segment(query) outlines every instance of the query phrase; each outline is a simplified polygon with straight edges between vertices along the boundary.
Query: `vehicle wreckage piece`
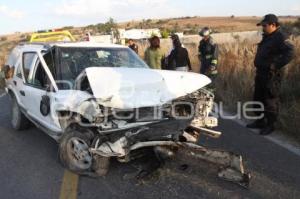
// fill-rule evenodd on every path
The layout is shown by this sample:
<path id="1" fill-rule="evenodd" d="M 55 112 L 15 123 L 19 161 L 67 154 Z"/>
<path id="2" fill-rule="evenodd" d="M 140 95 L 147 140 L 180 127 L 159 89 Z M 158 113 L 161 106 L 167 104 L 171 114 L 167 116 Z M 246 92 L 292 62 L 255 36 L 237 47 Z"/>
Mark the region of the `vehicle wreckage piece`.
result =
<path id="1" fill-rule="evenodd" d="M 251 176 L 249 173 L 245 173 L 242 157 L 241 155 L 234 154 L 234 153 L 225 151 L 210 149 L 203 147 L 193 143 L 184 142 L 164 141 L 160 141 L 140 142 L 133 145 L 127 149 L 123 147 L 128 143 L 125 137 L 123 137 L 115 143 L 106 143 L 99 146 L 99 139 L 94 148 L 90 148 L 90 152 L 101 157 L 117 156 L 120 157 L 128 156 L 130 151 L 134 151 L 143 148 L 150 147 L 154 147 L 154 151 L 158 153 L 162 154 L 166 157 L 171 157 L 179 155 L 185 155 L 198 160 L 202 160 L 218 165 L 220 170 L 219 169 L 218 177 L 223 179 L 229 181 L 236 183 L 248 189 Z M 119 153 L 113 153 L 114 150 L 119 150 Z M 130 161 L 130 157 L 126 157 L 129 159 L 126 161 Z"/>
<path id="2" fill-rule="evenodd" d="M 238 155 L 231 152 L 225 151 L 206 148 L 192 143 L 177 143 L 178 147 L 177 155 L 181 153 L 195 159 L 202 160 L 218 165 L 219 167 L 218 177 L 223 179 L 229 181 L 236 183 L 246 188 L 249 188 L 250 178 L 251 178 L 250 174 L 245 172 L 242 157 L 241 155 Z"/>

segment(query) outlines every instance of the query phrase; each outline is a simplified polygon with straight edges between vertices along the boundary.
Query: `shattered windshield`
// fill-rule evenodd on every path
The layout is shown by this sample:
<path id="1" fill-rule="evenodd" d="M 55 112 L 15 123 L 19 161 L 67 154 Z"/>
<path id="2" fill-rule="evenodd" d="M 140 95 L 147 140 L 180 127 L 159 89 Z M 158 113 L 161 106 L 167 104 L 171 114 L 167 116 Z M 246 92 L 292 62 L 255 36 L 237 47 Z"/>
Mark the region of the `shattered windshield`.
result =
<path id="1" fill-rule="evenodd" d="M 59 75 L 61 80 L 67 80 L 74 81 L 79 74 L 86 68 L 91 67 L 111 67 L 134 68 L 148 68 L 148 66 L 131 50 L 127 48 L 86 48 L 64 47 L 60 47 L 59 52 L 59 65 L 60 73 Z"/>

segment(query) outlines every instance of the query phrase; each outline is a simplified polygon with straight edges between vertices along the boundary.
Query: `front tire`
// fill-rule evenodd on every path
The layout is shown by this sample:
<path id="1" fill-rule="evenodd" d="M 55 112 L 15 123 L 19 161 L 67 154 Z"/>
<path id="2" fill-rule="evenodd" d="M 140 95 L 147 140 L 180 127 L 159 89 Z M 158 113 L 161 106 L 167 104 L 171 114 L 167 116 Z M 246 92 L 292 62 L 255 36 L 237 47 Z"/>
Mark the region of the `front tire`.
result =
<path id="1" fill-rule="evenodd" d="M 74 129 L 70 129 L 63 135 L 60 141 L 59 148 L 59 154 L 61 163 L 67 168 L 72 171 L 76 173 L 83 173 L 87 171 L 91 168 L 93 160 L 92 156 L 89 151 L 90 141 L 87 135 L 84 134 Z"/>
<path id="2" fill-rule="evenodd" d="M 14 97 L 16 96 L 12 96 L 11 115 L 11 122 L 12 126 L 14 129 L 19 131 L 28 129 L 30 126 L 30 122 L 26 117 L 21 111 L 16 98 Z"/>

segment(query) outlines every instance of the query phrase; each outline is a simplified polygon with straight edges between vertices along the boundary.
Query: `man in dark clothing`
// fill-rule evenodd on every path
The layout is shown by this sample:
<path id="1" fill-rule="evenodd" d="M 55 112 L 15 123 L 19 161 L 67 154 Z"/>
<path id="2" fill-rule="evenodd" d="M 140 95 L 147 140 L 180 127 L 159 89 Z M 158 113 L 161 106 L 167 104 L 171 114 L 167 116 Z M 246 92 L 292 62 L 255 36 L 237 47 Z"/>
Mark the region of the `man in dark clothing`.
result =
<path id="1" fill-rule="evenodd" d="M 190 71 L 192 70 L 188 52 L 186 48 L 182 47 L 182 45 L 178 37 L 174 37 L 173 39 L 172 37 L 173 47 L 174 47 L 167 59 L 168 60 L 167 69 L 169 70 L 186 71 Z"/>
<path id="2" fill-rule="evenodd" d="M 128 47 L 132 49 L 132 50 L 136 52 L 137 55 L 138 53 L 138 46 L 134 43 L 133 39 L 129 39 L 128 42 Z"/>
<path id="3" fill-rule="evenodd" d="M 212 37 L 209 35 L 211 35 L 211 31 L 208 27 L 204 27 L 199 33 L 199 35 L 203 37 L 203 38 L 200 42 L 198 49 L 199 55 L 199 59 L 201 62 L 201 66 L 200 73 L 203 74 L 213 77 L 217 74 L 218 54 L 218 45 L 214 43 Z"/>
<path id="4" fill-rule="evenodd" d="M 269 14 L 264 17 L 264 19 L 256 25 L 263 27 L 263 39 L 258 45 L 257 53 L 254 62 L 256 69 L 254 100 L 260 102 L 264 105 L 264 112 L 256 112 L 257 116 L 264 114 L 264 117 L 252 123 L 247 125 L 248 128 L 261 128 L 260 135 L 267 135 L 273 132 L 275 128 L 274 125 L 277 120 L 279 108 L 279 95 L 282 77 L 282 68 L 292 60 L 294 53 L 294 49 L 292 44 L 287 41 L 287 37 L 280 31 L 280 25 L 277 16 Z"/>

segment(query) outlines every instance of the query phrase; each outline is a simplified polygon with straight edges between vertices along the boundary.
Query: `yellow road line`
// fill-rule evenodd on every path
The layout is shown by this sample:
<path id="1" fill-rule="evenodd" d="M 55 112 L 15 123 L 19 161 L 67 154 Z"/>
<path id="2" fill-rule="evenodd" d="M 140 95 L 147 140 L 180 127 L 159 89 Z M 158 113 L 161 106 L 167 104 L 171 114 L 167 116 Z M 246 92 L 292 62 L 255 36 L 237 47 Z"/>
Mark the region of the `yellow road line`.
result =
<path id="1" fill-rule="evenodd" d="M 60 192 L 60 199 L 75 199 L 77 198 L 77 194 L 78 184 L 79 177 L 78 175 L 73 173 L 68 170 L 65 170 L 64 173 L 63 179 Z"/>

